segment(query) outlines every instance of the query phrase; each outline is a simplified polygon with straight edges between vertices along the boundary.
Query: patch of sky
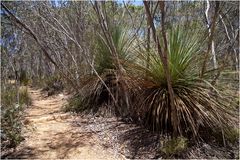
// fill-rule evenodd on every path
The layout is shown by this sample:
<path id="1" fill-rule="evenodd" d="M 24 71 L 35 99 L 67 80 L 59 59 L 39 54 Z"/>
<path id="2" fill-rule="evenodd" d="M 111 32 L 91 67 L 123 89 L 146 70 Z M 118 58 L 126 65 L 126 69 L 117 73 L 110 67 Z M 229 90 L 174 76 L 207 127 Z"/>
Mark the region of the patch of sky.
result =
<path id="1" fill-rule="evenodd" d="M 143 1 L 135 0 L 128 0 L 130 1 L 124 0 L 117 0 L 117 3 L 122 4 L 123 4 L 123 2 L 127 3 L 131 3 L 133 5 L 139 6 L 143 6 Z"/>

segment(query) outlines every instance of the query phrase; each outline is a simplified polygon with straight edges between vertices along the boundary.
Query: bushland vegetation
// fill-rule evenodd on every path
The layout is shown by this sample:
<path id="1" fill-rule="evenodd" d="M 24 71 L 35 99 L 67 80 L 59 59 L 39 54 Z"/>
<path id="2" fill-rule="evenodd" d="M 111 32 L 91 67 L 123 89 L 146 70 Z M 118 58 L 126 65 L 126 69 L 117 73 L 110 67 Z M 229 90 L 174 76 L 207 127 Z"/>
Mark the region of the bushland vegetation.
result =
<path id="1" fill-rule="evenodd" d="M 131 119 L 131 123 L 135 123 L 155 133 L 166 135 L 171 138 L 160 150 L 167 155 L 172 155 L 186 149 L 188 141 L 192 141 L 196 144 L 201 141 L 209 142 L 209 136 L 220 145 L 227 146 L 238 143 L 239 123 L 238 119 L 239 113 L 239 10 L 239 2 L 221 1 L 208 1 L 187 1 L 180 2 L 170 1 L 154 1 L 132 2 L 124 1 L 120 2 L 114 1 L 109 2 L 87 1 L 28 1 L 1 2 L 2 33 L 1 38 L 1 71 L 2 89 L 1 93 L 2 101 L 2 132 L 10 138 L 11 144 L 15 146 L 19 141 L 19 137 L 14 134 L 19 131 L 14 125 L 19 122 L 18 119 L 23 103 L 29 103 L 26 89 L 22 90 L 20 85 L 29 85 L 41 87 L 51 95 L 56 91 L 66 90 L 73 95 L 64 111 L 79 112 L 93 115 L 104 109 L 114 116 L 124 119 Z M 8 85 L 9 80 L 16 80 L 16 84 Z"/>

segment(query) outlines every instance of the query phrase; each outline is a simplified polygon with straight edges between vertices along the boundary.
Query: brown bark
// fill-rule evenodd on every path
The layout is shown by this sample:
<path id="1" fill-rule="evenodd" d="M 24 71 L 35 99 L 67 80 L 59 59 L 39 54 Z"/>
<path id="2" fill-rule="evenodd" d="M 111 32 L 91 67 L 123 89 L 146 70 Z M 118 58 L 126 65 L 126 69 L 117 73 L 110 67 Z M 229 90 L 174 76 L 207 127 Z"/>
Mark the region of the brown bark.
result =
<path id="1" fill-rule="evenodd" d="M 153 18 L 151 15 L 149 7 L 148 2 L 144 1 L 144 4 L 148 20 L 148 22 L 152 30 L 152 33 L 154 41 L 157 47 L 158 53 L 160 57 L 163 64 L 163 66 L 167 82 L 167 86 L 170 100 L 171 112 L 171 121 L 173 128 L 173 136 L 177 136 L 178 132 L 178 127 L 177 129 L 178 124 L 178 120 L 176 107 L 174 104 L 174 90 L 173 92 L 171 77 L 169 68 L 168 64 L 168 60 L 167 39 L 165 29 L 164 21 L 165 15 L 165 6 L 164 1 L 159 2 L 162 16 L 162 27 L 161 31 L 163 38 L 164 43 L 164 47 L 163 50 L 161 44 L 160 46 L 159 38 L 156 34 L 156 30 L 153 22 Z"/>

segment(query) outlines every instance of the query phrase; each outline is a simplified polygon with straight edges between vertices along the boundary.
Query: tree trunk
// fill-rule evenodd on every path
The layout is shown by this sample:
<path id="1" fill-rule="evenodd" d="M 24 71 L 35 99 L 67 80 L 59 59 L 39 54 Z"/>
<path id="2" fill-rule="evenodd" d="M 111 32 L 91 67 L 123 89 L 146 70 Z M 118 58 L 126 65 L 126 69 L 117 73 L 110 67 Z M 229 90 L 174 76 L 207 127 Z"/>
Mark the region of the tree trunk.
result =
<path id="1" fill-rule="evenodd" d="M 210 50 L 211 50 L 213 57 L 213 59 L 214 69 L 218 68 L 217 67 L 217 63 L 215 49 L 214 40 L 213 42 L 215 28 L 216 24 L 215 25 L 219 12 L 219 3 L 221 2 L 216 1 L 216 5 L 214 15 L 211 23 L 210 25 L 209 17 L 208 13 L 210 8 L 210 4 L 209 0 L 207 0 L 207 8 L 205 13 L 207 22 L 207 25 L 209 34 L 208 38 L 209 37 L 207 52 L 205 54 L 200 77 L 202 77 L 204 73 L 206 70 L 207 66 L 207 62 L 209 55 Z"/>
<path id="2" fill-rule="evenodd" d="M 164 48 L 162 51 L 162 46 L 160 45 L 159 38 L 156 34 L 156 30 L 154 25 L 153 18 L 151 15 L 148 2 L 144 1 L 144 4 L 149 23 L 152 30 L 152 32 L 153 38 L 157 47 L 158 53 L 160 57 L 163 64 L 164 72 L 166 77 L 167 83 L 167 87 L 169 95 L 170 100 L 171 112 L 171 122 L 173 129 L 173 136 L 176 137 L 178 133 L 178 126 L 177 128 L 179 121 L 178 123 L 177 111 L 176 107 L 174 104 L 174 92 L 172 86 L 172 82 L 169 68 L 168 64 L 168 56 L 167 43 L 167 39 L 166 35 L 164 22 L 165 14 L 165 5 L 164 1 L 158 2 L 159 4 L 160 2 L 160 7 L 162 15 L 162 28 L 161 32 L 163 37 L 164 44 Z"/>

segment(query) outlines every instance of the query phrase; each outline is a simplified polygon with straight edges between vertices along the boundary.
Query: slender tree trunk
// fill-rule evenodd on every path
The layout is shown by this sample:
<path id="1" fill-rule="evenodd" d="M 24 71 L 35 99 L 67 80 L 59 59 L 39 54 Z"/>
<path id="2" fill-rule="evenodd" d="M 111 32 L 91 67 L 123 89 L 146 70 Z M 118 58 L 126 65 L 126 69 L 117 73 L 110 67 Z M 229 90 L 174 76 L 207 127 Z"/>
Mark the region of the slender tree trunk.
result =
<path id="1" fill-rule="evenodd" d="M 150 29 L 152 28 L 148 27 L 151 25 L 148 25 L 147 30 L 147 55 L 148 53 L 147 58 L 147 69 L 149 69 L 150 55 Z"/>
<path id="2" fill-rule="evenodd" d="M 162 50 L 162 46 L 160 44 L 159 38 L 156 34 L 156 30 L 154 25 L 153 18 L 151 15 L 148 2 L 144 0 L 144 4 L 149 23 L 152 30 L 152 35 L 154 40 L 157 47 L 158 52 L 160 57 L 163 64 L 164 72 L 166 77 L 167 83 L 168 92 L 170 100 L 171 112 L 171 123 L 173 127 L 173 136 L 176 137 L 178 133 L 178 126 L 177 128 L 179 121 L 178 123 L 177 111 L 176 107 L 174 104 L 174 92 L 172 86 L 172 82 L 169 68 L 168 64 L 168 56 L 167 43 L 167 39 L 165 29 L 164 18 L 165 20 L 165 5 L 164 1 L 159 2 L 162 16 L 161 15 L 162 21 L 162 28 L 161 32 L 163 37 L 164 44 L 164 48 Z"/>
<path id="3" fill-rule="evenodd" d="M 67 73 L 64 73 L 56 62 L 52 59 L 45 46 L 44 47 L 42 43 L 41 43 L 39 39 L 29 26 L 28 26 L 25 24 L 12 13 L 1 1 L 1 5 L 4 9 L 9 15 L 10 18 L 13 22 L 18 24 L 28 32 L 36 42 L 43 52 L 43 53 L 52 64 L 54 64 L 54 65 L 59 71 L 64 78 L 69 81 L 73 88 L 78 92 L 79 92 L 79 87 L 75 85 L 77 84 L 73 82 L 72 79 L 69 78 L 66 74 Z"/>
<path id="4" fill-rule="evenodd" d="M 232 40 L 231 39 L 226 25 L 221 14 L 219 16 L 223 25 L 228 39 L 230 43 L 231 46 L 232 44 Z M 238 54 L 235 48 L 233 47 L 232 47 L 234 54 L 234 58 L 233 58 L 236 64 L 235 63 L 235 68 L 237 72 L 239 67 L 238 64 L 238 55 L 237 57 Z M 235 36 L 233 34 L 233 40 Z"/>
<path id="5" fill-rule="evenodd" d="M 215 70 L 218 66 L 216 57 L 215 48 L 215 44 L 213 39 L 213 37 L 209 43 L 211 43 L 211 50 L 213 61 L 213 65 Z M 205 13 L 206 18 L 207 22 L 207 26 L 209 34 L 209 38 L 211 34 L 210 22 L 209 17 L 209 15 L 210 4 L 209 0 L 207 0 L 207 7 Z"/>
<path id="6" fill-rule="evenodd" d="M 209 55 L 210 50 L 212 51 L 214 67 L 216 70 L 217 66 L 217 63 L 215 50 L 213 38 L 214 38 L 214 34 L 216 23 L 217 18 L 219 13 L 219 6 L 220 2 L 217 1 L 215 2 L 216 4 L 215 10 L 213 18 L 211 22 L 211 24 L 210 25 L 209 17 L 208 13 L 210 8 L 210 4 L 209 0 L 207 0 L 207 8 L 205 13 L 207 21 L 207 25 L 209 33 L 209 38 L 207 52 L 205 54 L 203 63 L 200 77 L 202 77 L 204 73 L 206 70 L 207 66 L 207 62 Z"/>

